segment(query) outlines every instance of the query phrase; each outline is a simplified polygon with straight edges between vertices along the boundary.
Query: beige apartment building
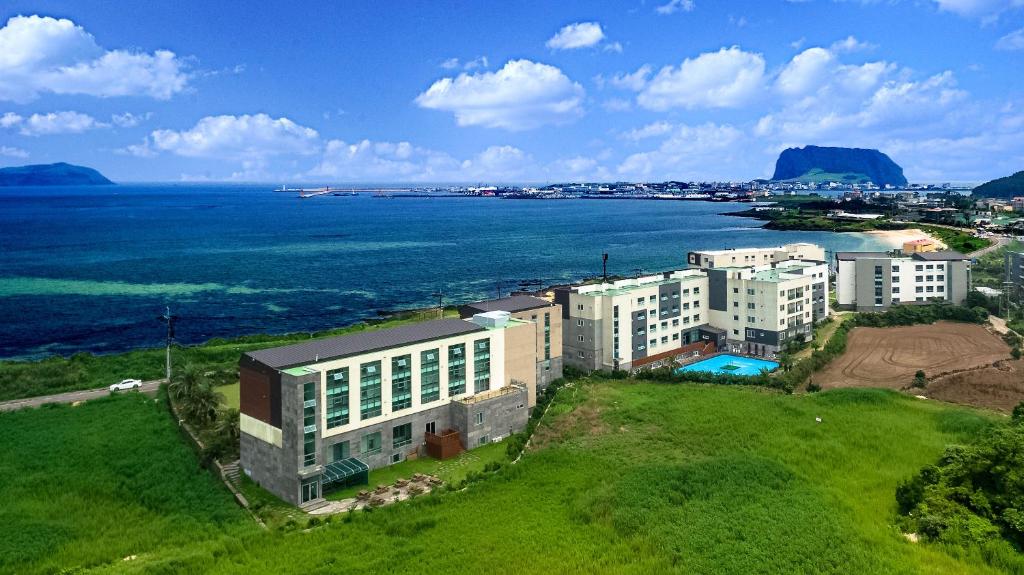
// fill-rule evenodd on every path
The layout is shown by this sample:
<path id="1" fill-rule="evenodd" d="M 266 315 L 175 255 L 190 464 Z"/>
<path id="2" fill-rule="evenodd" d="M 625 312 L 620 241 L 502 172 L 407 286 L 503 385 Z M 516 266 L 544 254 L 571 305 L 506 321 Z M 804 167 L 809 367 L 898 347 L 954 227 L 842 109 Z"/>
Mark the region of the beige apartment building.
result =
<path id="1" fill-rule="evenodd" d="M 776 247 L 760 248 L 742 248 L 688 252 L 687 262 L 690 267 L 707 269 L 712 268 L 730 268 L 777 263 L 789 260 L 827 261 L 822 247 L 809 243 L 794 243 Z"/>

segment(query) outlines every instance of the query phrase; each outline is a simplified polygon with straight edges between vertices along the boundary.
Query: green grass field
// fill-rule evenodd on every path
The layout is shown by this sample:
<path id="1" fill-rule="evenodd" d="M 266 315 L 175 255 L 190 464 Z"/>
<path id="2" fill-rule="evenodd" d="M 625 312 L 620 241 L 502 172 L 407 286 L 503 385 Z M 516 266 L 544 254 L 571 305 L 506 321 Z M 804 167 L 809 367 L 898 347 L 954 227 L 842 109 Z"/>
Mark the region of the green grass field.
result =
<path id="1" fill-rule="evenodd" d="M 53 406 L 0 414 L 0 435 L 4 437 L 0 463 L 0 573 L 59 572 L 62 568 L 96 566 L 137 554 L 141 557 L 177 553 L 192 542 L 241 535 L 258 529 L 217 479 L 199 467 L 196 457 L 180 437 L 164 404 L 141 394 L 122 394 L 73 406 Z"/>
<path id="2" fill-rule="evenodd" d="M 138 504 L 129 494 L 135 481 L 151 481 L 133 474 L 101 499 L 105 515 L 119 518 L 117 532 L 166 533 L 130 546 L 111 547 L 112 536 L 89 548 L 79 544 L 93 529 L 82 530 L 72 547 L 47 558 L 38 550 L 35 565 L 95 566 L 95 572 L 298 573 L 320 572 L 557 573 L 996 573 L 970 553 L 958 559 L 936 545 L 908 543 L 895 526 L 895 486 L 938 457 L 946 445 L 966 441 L 995 420 L 992 415 L 879 390 L 839 390 L 813 394 L 785 395 L 754 388 L 585 380 L 559 392 L 534 441 L 538 445 L 521 462 L 459 492 L 425 496 L 408 503 L 342 516 L 306 532 L 263 532 L 243 526 L 217 489 L 191 471 L 178 469 L 193 482 L 173 481 L 161 492 L 176 501 L 174 520 L 159 515 L 150 526 L 148 512 L 132 513 Z M 18 439 L 39 445 L 72 439 L 51 432 L 54 421 L 81 407 L 27 412 L 0 422 L 3 430 L 27 429 Z M 40 523 L 64 515 L 60 501 L 30 489 L 17 492 L 34 503 L 18 509 L 3 529 Z M 136 395 L 87 407 L 80 425 L 94 427 L 108 415 L 120 415 L 120 427 L 144 424 L 119 409 L 154 410 Z M 4 465 L 9 470 L 37 467 L 42 474 L 56 472 L 57 459 L 36 463 L 37 449 L 20 449 Z M 92 454 L 90 469 L 119 453 L 121 442 L 110 440 L 79 445 L 81 455 Z M 168 452 L 150 447 L 131 451 L 129 458 L 142 468 L 167 459 Z M 221 520 L 195 513 L 195 499 L 214 500 Z M 139 555 L 134 561 L 120 561 L 131 552 Z M 174 528 L 184 516 L 188 530 Z M 85 519 L 62 519 L 73 524 Z"/>
<path id="3" fill-rule="evenodd" d="M 67 358 L 56 356 L 39 361 L 0 361 L 0 401 L 86 389 L 103 387 L 127 378 L 150 380 L 162 378 L 164 374 L 165 351 L 161 348 L 138 350 L 120 354 L 100 355 L 81 353 Z M 240 353 L 318 338 L 327 337 L 371 329 L 390 327 L 436 317 L 436 311 L 406 312 L 380 322 L 364 323 L 312 334 L 262 335 L 246 336 L 228 340 L 215 339 L 200 345 L 174 348 L 172 353 L 174 365 L 196 364 L 207 372 L 214 372 L 214 379 L 219 383 L 237 382 L 237 367 Z M 446 310 L 447 316 L 458 316 L 454 310 Z"/>

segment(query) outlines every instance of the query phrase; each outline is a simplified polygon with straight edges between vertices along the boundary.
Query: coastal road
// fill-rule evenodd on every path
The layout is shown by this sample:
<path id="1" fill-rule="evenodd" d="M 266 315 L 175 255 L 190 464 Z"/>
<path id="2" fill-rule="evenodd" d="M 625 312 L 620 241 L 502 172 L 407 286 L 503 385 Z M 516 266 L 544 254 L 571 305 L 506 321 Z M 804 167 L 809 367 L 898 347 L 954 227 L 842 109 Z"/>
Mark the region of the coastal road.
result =
<path id="1" fill-rule="evenodd" d="M 0 402 L 0 411 L 13 411 L 28 407 L 36 407 L 50 403 L 71 403 L 104 397 L 111 393 L 107 387 L 78 391 Z M 149 394 L 155 394 L 164 379 L 143 382 L 138 391 Z M 121 391 L 115 393 L 131 393 L 137 390 Z"/>

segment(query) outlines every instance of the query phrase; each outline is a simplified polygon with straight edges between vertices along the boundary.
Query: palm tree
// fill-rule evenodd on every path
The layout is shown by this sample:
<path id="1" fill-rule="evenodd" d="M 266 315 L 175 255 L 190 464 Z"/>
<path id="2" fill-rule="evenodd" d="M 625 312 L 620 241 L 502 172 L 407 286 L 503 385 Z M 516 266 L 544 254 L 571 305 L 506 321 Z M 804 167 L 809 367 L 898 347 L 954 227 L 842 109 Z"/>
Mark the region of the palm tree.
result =
<path id="1" fill-rule="evenodd" d="M 206 378 L 200 368 L 193 364 L 186 364 L 184 368 L 175 372 L 168 387 L 171 398 L 181 404 L 186 404 L 193 393 L 195 388 Z"/>
<path id="2" fill-rule="evenodd" d="M 214 422 L 217 417 L 217 412 L 222 402 L 222 395 L 216 391 L 210 382 L 204 379 L 197 385 L 193 389 L 190 397 L 186 399 L 185 410 L 189 419 L 198 426 L 204 427 Z"/>
<path id="3" fill-rule="evenodd" d="M 178 404 L 185 419 L 198 426 L 205 426 L 211 423 L 216 419 L 217 411 L 221 403 L 221 394 L 216 391 L 203 371 L 197 366 L 193 364 L 188 364 L 177 373 L 169 386 L 169 392 L 172 399 Z"/>
<path id="4" fill-rule="evenodd" d="M 214 427 L 214 432 L 219 440 L 237 446 L 240 438 L 240 427 L 239 410 L 234 408 L 227 408 L 220 410 L 217 414 L 216 423 Z"/>

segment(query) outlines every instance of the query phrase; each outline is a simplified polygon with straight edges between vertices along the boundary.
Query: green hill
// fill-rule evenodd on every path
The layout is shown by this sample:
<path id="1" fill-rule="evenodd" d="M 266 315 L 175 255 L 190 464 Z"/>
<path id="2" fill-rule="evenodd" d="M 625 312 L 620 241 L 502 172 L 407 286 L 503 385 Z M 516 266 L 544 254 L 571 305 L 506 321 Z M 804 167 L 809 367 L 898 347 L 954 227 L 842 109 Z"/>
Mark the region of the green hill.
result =
<path id="1" fill-rule="evenodd" d="M 990 181 L 973 189 L 972 196 L 983 198 L 1003 198 L 1007 199 L 1018 196 L 1024 196 L 1024 171 L 1020 171 L 1012 175 Z"/>
<path id="2" fill-rule="evenodd" d="M 466 487 L 367 512 L 336 516 L 307 530 L 301 513 L 294 528 L 264 532 L 229 507 L 227 492 L 187 460 L 167 414 L 135 396 L 0 416 L 0 429 L 10 437 L 12 449 L 0 450 L 0 486 L 15 482 L 18 487 L 0 491 L 15 506 L 0 527 L 1 572 L 194 573 L 635 573 L 790 574 L 997 573 L 977 555 L 958 553 L 927 543 L 910 543 L 897 530 L 896 486 L 939 457 L 947 445 L 967 442 L 995 419 L 988 414 L 880 390 L 838 390 L 806 395 L 786 395 L 755 388 L 595 379 L 579 380 L 559 392 L 522 460 Z M 19 541 L 31 543 L 33 553 L 19 552 Z"/>
<path id="3" fill-rule="evenodd" d="M 815 168 L 797 177 L 779 181 L 810 183 L 838 182 L 847 183 L 864 184 L 872 181 L 868 175 L 861 173 L 843 173 L 827 172 L 819 168 Z"/>

